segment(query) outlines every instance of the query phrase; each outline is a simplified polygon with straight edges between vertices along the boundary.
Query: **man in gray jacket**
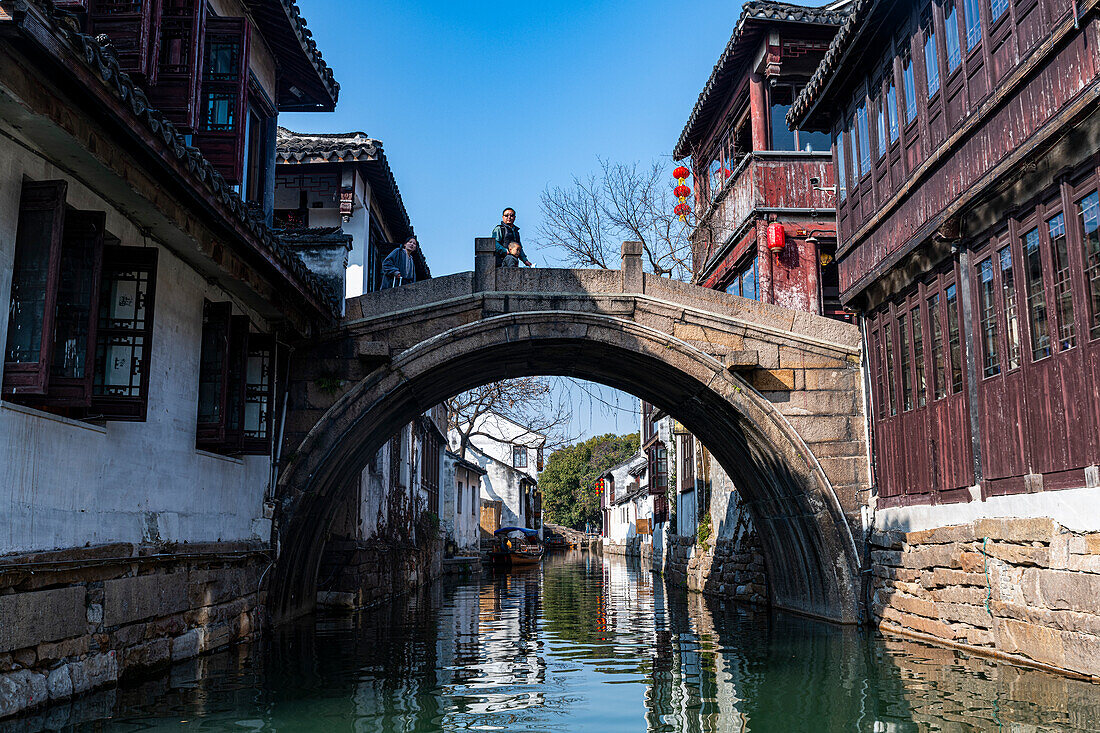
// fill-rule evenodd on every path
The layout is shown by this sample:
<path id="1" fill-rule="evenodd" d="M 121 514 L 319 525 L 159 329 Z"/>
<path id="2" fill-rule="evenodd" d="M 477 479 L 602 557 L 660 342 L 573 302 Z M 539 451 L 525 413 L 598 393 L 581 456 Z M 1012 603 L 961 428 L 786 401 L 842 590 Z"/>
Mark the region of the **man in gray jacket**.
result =
<path id="1" fill-rule="evenodd" d="M 416 281 L 416 264 L 413 256 L 418 248 L 418 243 L 416 237 L 410 237 L 402 246 L 394 249 L 382 262 L 382 271 L 383 277 L 382 288 L 386 289 Z"/>

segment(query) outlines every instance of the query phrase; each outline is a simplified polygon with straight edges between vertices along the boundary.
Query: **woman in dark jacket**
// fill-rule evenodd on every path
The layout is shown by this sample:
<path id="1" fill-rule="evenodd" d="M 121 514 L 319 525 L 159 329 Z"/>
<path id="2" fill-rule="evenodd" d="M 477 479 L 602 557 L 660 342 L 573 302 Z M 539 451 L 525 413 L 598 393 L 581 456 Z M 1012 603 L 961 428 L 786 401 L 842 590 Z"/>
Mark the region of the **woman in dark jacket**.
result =
<path id="1" fill-rule="evenodd" d="M 385 289 L 416 281 L 416 266 L 414 255 L 418 248 L 418 243 L 415 237 L 410 237 L 402 246 L 394 249 L 382 262 L 382 269 L 383 277 L 382 288 Z"/>

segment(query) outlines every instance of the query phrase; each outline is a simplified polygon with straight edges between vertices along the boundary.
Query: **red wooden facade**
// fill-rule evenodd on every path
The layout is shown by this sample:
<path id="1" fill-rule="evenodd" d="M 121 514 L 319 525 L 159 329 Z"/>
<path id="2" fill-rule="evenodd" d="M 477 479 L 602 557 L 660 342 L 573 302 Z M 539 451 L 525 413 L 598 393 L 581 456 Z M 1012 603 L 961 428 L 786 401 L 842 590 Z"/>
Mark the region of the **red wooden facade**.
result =
<path id="1" fill-rule="evenodd" d="M 1100 159 L 1093 141 L 1100 132 L 1100 72 L 1098 3 L 1063 0 L 952 0 L 917 4 L 866 0 L 854 3 L 855 22 L 833 42 L 836 48 L 792 110 L 790 122 L 832 130 L 839 182 L 838 220 L 841 299 L 864 311 L 876 481 L 884 505 L 969 501 L 973 498 L 1093 485 L 1100 454 Z"/>
<path id="2" fill-rule="evenodd" d="M 849 318 L 839 305 L 835 263 L 835 184 L 828 135 L 786 127 L 785 114 L 823 55 L 845 13 L 819 8 L 805 8 L 770 2 L 750 2 L 745 5 L 732 36 L 697 103 L 674 151 L 677 160 L 691 155 L 697 219 L 692 235 L 694 280 L 703 286 L 792 308 Z M 769 252 L 765 234 L 770 224 L 782 225 L 787 244 L 778 254 Z"/>
<path id="3" fill-rule="evenodd" d="M 121 67 L 145 90 L 151 103 L 176 125 L 231 184 L 261 183 L 242 191 L 247 199 L 257 204 L 266 185 L 262 171 L 252 169 L 269 166 L 268 148 L 273 145 L 276 111 L 333 110 L 338 88 L 320 59 L 298 36 L 301 30 L 290 27 L 301 21 L 288 15 L 282 3 L 275 0 L 243 0 L 239 15 L 217 16 L 205 0 L 71 0 L 62 4 L 68 11 L 78 11 L 88 33 L 108 35 Z M 250 45 L 253 34 L 265 52 L 270 51 L 278 71 L 275 88 L 264 93 L 255 82 L 250 66 Z"/>

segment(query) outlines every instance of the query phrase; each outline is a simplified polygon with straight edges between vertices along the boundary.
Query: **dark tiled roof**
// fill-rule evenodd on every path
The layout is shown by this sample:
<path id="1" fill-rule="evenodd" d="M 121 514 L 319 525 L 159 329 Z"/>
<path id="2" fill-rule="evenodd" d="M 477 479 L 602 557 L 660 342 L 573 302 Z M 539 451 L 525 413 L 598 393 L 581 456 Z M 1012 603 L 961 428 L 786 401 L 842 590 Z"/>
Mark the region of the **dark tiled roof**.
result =
<path id="1" fill-rule="evenodd" d="M 321 83 L 332 98 L 333 106 L 340 96 L 340 84 L 332 75 L 332 69 L 326 64 L 317 47 L 317 42 L 313 40 L 313 33 L 306 26 L 306 19 L 302 17 L 296 0 L 278 0 L 292 25 L 292 29 L 309 61 L 321 79 Z M 266 3 L 273 0 L 262 0 Z"/>
<path id="2" fill-rule="evenodd" d="M 855 0 L 852 4 L 847 18 L 833 39 L 824 57 L 807 85 L 793 104 L 786 117 L 789 127 L 802 126 L 804 119 L 819 100 L 855 40 L 878 0 Z"/>
<path id="3" fill-rule="evenodd" d="M 300 133 L 278 127 L 276 162 L 281 164 L 342 163 L 361 163 L 363 173 L 378 196 L 389 221 L 391 231 L 395 241 L 402 242 L 413 234 L 414 230 L 383 148 L 382 142 L 361 132 L 335 133 Z"/>
<path id="4" fill-rule="evenodd" d="M 763 0 L 754 0 L 745 3 L 733 32 L 698 99 L 674 149 L 673 157 L 678 160 L 691 154 L 690 141 L 709 123 L 724 101 L 724 97 L 733 83 L 742 63 L 757 50 L 756 43 L 748 43 L 756 36 L 751 32 L 768 23 L 780 22 L 830 26 L 840 25 L 847 16 L 847 10 L 836 10 Z"/>
<path id="5" fill-rule="evenodd" d="M 279 239 L 291 246 L 305 246 L 313 244 L 342 244 L 351 248 L 353 236 L 345 233 L 340 226 L 320 227 L 284 230 L 278 234 Z"/>
<path id="6" fill-rule="evenodd" d="M 132 114 L 137 125 L 144 126 L 166 145 L 164 154 L 175 158 L 191 176 L 190 184 L 197 188 L 207 190 L 223 208 L 223 212 L 243 225 L 274 258 L 295 276 L 309 293 L 331 309 L 330 316 L 339 309 L 317 276 L 305 266 L 298 256 L 283 245 L 261 219 L 253 213 L 233 188 L 197 148 L 187 145 L 185 138 L 161 112 L 152 106 L 145 93 L 119 65 L 118 57 L 104 36 L 103 42 L 79 31 L 79 24 L 73 15 L 55 7 L 51 0 L 31 0 L 51 25 L 59 39 L 68 44 L 74 53 L 81 57 L 106 86 Z"/>
<path id="7" fill-rule="evenodd" d="M 279 126 L 277 137 L 277 163 L 314 162 L 329 162 L 376 161 L 382 152 L 382 143 L 369 137 L 364 132 L 334 133 L 299 133 Z"/>

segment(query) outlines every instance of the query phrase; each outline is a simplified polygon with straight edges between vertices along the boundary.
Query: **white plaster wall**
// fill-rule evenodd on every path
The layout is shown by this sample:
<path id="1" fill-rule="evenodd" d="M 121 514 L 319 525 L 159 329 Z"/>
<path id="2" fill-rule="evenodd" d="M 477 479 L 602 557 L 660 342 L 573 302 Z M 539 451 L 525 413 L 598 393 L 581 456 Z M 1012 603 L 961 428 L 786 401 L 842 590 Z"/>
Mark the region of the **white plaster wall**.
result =
<path id="1" fill-rule="evenodd" d="M 537 480 L 537 446 L 545 442 L 546 436 L 533 432 L 502 416 L 492 413 L 487 413 L 479 417 L 475 425 L 475 431 L 487 434 L 471 436 L 470 442 L 483 454 L 511 467 L 513 462 L 513 445 L 527 446 L 527 468 L 514 469 L 522 472 Z M 450 437 L 452 448 L 458 448 L 457 436 L 453 433 Z"/>
<path id="2" fill-rule="evenodd" d="M 262 502 L 271 464 L 265 455 L 231 459 L 195 449 L 203 299 L 232 300 L 162 247 L 158 267 L 147 421 L 140 423 L 110 422 L 103 427 L 62 418 L 0 401 L 0 505 L 4 519 L 0 526 L 0 554 L 121 542 L 185 542 L 269 539 L 271 525 L 262 518 Z M 80 183 L 69 178 L 42 159 L 0 137 L 0 303 L 8 304 L 22 175 L 38 180 L 68 178 L 67 203 L 75 208 L 106 211 L 106 228 L 126 246 L 154 246 L 122 215 Z M 0 345 L 6 343 L 7 318 L 0 319 Z M 254 324 L 263 331 L 266 325 L 251 313 Z"/>
<path id="3" fill-rule="evenodd" d="M 478 530 L 480 518 L 480 477 L 456 462 L 450 454 L 444 453 L 444 472 L 442 480 L 441 497 L 442 508 L 441 521 L 449 538 L 455 542 L 461 553 L 476 552 L 480 539 Z"/>
<path id="4" fill-rule="evenodd" d="M 979 519 L 992 518 L 1051 518 L 1074 532 L 1100 532 L 1100 488 L 1078 488 L 1007 496 L 991 497 L 984 501 L 927 506 L 899 507 L 877 510 L 874 519 L 875 528 L 882 531 L 897 530 L 908 532 L 969 523 Z"/>

